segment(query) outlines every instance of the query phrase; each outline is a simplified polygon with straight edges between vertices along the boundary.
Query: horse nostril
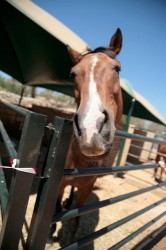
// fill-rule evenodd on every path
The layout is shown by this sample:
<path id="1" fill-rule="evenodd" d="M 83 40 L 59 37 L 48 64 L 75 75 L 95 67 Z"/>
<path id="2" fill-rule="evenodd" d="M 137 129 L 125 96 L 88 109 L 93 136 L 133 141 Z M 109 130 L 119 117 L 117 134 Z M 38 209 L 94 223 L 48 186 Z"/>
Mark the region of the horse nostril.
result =
<path id="1" fill-rule="evenodd" d="M 106 110 L 105 110 L 101 113 L 103 113 L 104 117 L 100 124 L 99 134 L 100 133 L 101 133 L 102 130 L 104 126 L 107 122 L 109 118 L 109 116 Z"/>
<path id="2" fill-rule="evenodd" d="M 75 126 L 77 130 L 79 136 L 81 136 L 81 130 L 79 126 L 79 120 L 78 122 L 79 118 L 78 120 L 78 114 L 75 114 L 74 118 Z"/>
<path id="3" fill-rule="evenodd" d="M 107 123 L 107 122 L 109 118 L 108 112 L 105 110 L 104 109 L 103 113 L 105 117 L 104 120 L 104 124 Z"/>

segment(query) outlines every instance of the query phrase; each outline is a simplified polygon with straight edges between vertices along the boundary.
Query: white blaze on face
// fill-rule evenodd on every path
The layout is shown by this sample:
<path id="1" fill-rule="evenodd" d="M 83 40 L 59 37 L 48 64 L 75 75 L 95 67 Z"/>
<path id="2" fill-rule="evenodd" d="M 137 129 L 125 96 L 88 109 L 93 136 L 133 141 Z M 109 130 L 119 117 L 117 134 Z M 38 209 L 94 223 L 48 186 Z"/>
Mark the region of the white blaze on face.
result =
<path id="1" fill-rule="evenodd" d="M 97 91 L 97 85 L 94 78 L 94 71 L 98 61 L 99 61 L 98 57 L 95 55 L 92 60 L 91 70 L 90 70 L 89 89 L 88 98 L 86 110 L 86 115 L 83 121 L 83 125 L 86 130 L 87 140 L 88 143 L 90 143 L 91 139 L 92 138 L 94 134 L 98 133 L 97 124 L 97 120 L 103 118 L 104 118 L 104 114 L 100 111 L 101 104 L 101 100 L 99 95 Z"/>

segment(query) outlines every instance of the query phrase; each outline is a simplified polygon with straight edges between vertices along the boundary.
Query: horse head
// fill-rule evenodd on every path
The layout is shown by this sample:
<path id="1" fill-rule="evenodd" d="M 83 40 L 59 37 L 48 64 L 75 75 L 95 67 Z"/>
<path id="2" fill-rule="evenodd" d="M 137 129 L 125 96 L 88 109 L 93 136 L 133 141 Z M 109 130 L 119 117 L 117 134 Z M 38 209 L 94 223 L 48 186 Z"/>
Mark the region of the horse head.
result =
<path id="1" fill-rule="evenodd" d="M 117 54 L 120 52 L 122 45 L 122 34 L 119 28 L 112 37 L 108 48 L 100 47 L 83 55 L 79 53 L 71 48 L 69 48 L 69 53 L 75 65 L 71 68 L 71 76 L 75 84 L 74 94 L 77 104 L 77 111 L 74 117 L 74 129 L 75 135 L 79 143 L 79 146 L 82 154 L 89 157 L 95 157 L 102 156 L 110 150 L 113 142 L 116 126 L 119 122 L 122 114 L 122 96 L 119 78 L 119 72 L 121 68 L 120 62 L 115 59 Z"/>

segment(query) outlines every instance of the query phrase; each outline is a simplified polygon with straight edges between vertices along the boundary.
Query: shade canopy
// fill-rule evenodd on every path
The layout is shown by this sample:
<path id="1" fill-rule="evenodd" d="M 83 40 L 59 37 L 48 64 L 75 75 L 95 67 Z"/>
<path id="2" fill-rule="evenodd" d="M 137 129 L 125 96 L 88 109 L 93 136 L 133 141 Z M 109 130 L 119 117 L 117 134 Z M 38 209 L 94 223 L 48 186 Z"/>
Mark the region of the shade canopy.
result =
<path id="1" fill-rule="evenodd" d="M 0 53 L 1 57 L 0 62 L 0 69 L 24 84 L 41 83 L 66 83 L 68 80 L 69 73 L 72 63 L 69 57 L 66 45 L 68 45 L 77 50 L 83 52 L 87 48 L 87 44 L 65 26 L 56 19 L 37 6 L 33 2 L 26 0 L 8 0 L 10 1 L 0 0 Z"/>
<path id="2" fill-rule="evenodd" d="M 82 54 L 89 47 L 86 43 L 67 27 L 29 0 L 0 0 L 0 7 L 0 69 L 14 78 L 23 84 L 31 85 L 45 88 L 61 92 L 68 95 L 73 96 L 73 84 L 69 79 L 69 74 L 72 63 L 67 50 L 67 44 Z M 124 106 L 124 114 L 128 114 L 133 97 L 136 100 L 133 112 L 133 116 L 166 125 L 166 121 L 158 111 L 142 96 L 133 89 L 127 81 L 121 80 L 121 85 L 123 94 Z"/>
<path id="3" fill-rule="evenodd" d="M 166 120 L 156 108 L 140 94 L 136 91 L 133 88 L 127 80 L 122 79 L 121 82 L 120 80 L 123 96 L 124 114 L 128 114 L 131 104 L 131 102 L 134 98 L 135 102 L 134 107 L 132 114 L 132 116 L 143 119 L 151 121 L 162 124 L 162 125 L 166 126 Z"/>

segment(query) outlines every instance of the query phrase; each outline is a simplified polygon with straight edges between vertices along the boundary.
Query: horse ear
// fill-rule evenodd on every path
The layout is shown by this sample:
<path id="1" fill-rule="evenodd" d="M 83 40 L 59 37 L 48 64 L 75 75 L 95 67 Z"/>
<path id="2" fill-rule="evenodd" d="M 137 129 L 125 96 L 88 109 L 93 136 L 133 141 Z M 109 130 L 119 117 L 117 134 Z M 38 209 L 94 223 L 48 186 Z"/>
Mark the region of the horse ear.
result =
<path id="1" fill-rule="evenodd" d="M 78 63 L 82 56 L 81 53 L 80 53 L 73 49 L 69 46 L 67 46 L 68 51 L 71 59 L 74 64 Z"/>
<path id="2" fill-rule="evenodd" d="M 113 36 L 112 36 L 109 47 L 110 47 L 111 51 L 112 49 L 116 55 L 119 53 L 122 47 L 122 33 L 120 29 L 118 28 Z"/>

